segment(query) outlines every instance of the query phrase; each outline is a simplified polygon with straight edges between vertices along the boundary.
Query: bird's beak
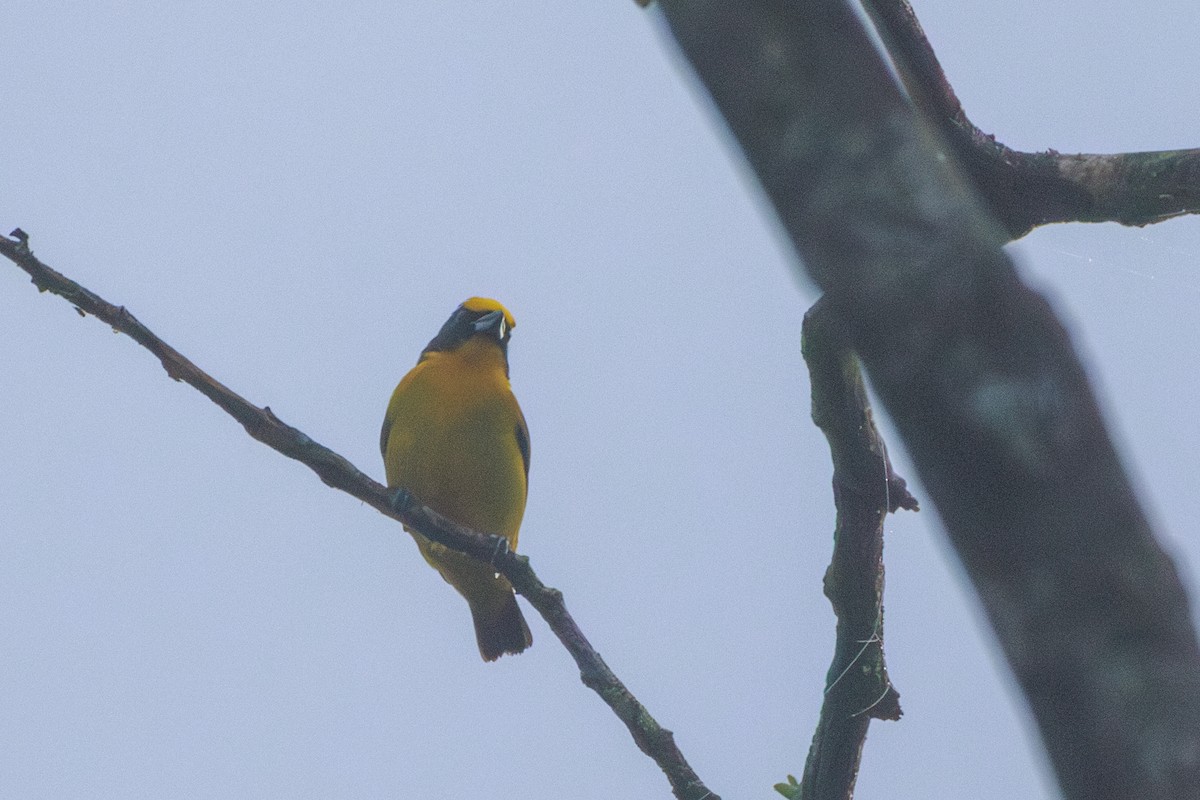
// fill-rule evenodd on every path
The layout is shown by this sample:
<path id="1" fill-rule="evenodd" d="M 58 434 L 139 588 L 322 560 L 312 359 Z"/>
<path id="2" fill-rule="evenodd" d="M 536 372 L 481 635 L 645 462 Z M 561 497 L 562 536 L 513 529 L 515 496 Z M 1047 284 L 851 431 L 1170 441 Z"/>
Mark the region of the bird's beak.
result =
<path id="1" fill-rule="evenodd" d="M 493 332 L 497 339 L 503 340 L 506 332 L 506 323 L 503 311 L 497 310 L 487 314 L 475 321 L 472 325 L 476 332 Z"/>

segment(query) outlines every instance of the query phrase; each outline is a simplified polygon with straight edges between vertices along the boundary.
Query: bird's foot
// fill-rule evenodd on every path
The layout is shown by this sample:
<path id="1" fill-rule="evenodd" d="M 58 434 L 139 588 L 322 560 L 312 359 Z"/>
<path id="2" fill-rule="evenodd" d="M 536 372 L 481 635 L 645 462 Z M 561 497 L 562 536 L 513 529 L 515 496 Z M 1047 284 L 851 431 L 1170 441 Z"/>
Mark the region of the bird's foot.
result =
<path id="1" fill-rule="evenodd" d="M 395 513 L 402 514 L 412 509 L 418 504 L 415 497 L 410 491 L 400 486 L 390 493 L 389 498 L 389 506 Z"/>
<path id="2" fill-rule="evenodd" d="M 490 562 L 492 566 L 495 566 L 497 558 L 502 554 L 507 554 L 510 549 L 508 539 L 501 536 L 492 536 L 496 541 Z"/>

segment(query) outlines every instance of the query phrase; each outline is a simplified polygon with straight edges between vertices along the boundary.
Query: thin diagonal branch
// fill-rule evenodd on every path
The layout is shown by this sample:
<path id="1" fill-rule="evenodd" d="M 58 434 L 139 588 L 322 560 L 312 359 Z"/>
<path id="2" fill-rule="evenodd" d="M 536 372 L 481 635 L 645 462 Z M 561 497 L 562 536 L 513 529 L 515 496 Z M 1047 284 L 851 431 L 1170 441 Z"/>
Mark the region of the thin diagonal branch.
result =
<path id="1" fill-rule="evenodd" d="M 862 0 L 915 106 L 943 135 L 977 189 L 1014 239 L 1041 225 L 1059 222 L 1113 222 L 1140 227 L 1182 215 L 1200 213 L 1200 149 L 1114 154 L 1065 154 L 1052 150 L 1031 153 L 1013 150 L 979 129 L 969 119 L 944 72 L 908 0 Z"/>
<path id="2" fill-rule="evenodd" d="M 81 314 L 90 314 L 129 336 L 156 356 L 170 377 L 194 387 L 242 424 L 249 435 L 284 455 L 310 467 L 325 484 L 348 493 L 430 539 L 492 564 L 536 609 L 575 660 L 584 684 L 596 692 L 629 730 L 637 746 L 663 769 L 678 800 L 721 800 L 703 784 L 675 745 L 672 732 L 660 726 L 599 656 L 566 609 L 561 591 L 543 585 L 525 557 L 509 551 L 503 538 L 470 530 L 426 507 L 413 504 L 407 492 L 389 490 L 366 475 L 341 456 L 279 419 L 268 407 L 259 408 L 214 379 L 148 329 L 126 309 L 109 302 L 41 262 L 28 248 L 28 236 L 17 228 L 14 241 L 0 237 L 0 252 L 28 273 L 39 290 L 52 292 L 71 302 Z"/>
<path id="3" fill-rule="evenodd" d="M 917 502 L 907 490 L 905 481 L 893 471 L 882 439 L 875 427 L 857 358 L 850 348 L 849 332 L 828 303 L 821 299 L 805 316 L 803 326 L 803 351 L 811 379 L 813 420 L 828 439 L 834 466 L 833 487 L 837 515 L 833 556 L 825 577 L 825 591 L 837 616 L 836 642 L 820 715 L 797 796 L 822 800 L 850 800 L 853 792 L 870 719 L 895 720 L 900 719 L 899 695 L 889 679 L 883 652 L 883 525 L 886 515 L 899 509 L 917 510 Z"/>

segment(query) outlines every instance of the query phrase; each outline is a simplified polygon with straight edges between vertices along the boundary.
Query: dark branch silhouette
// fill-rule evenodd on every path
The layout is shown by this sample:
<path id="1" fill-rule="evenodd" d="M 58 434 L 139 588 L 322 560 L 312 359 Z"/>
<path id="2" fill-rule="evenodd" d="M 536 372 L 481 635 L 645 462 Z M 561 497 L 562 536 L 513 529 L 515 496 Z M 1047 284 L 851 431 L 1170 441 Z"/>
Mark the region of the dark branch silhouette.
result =
<path id="1" fill-rule="evenodd" d="M 942 158 L 845 0 L 660 0 L 671 31 L 731 130 L 813 279 L 841 320 L 883 404 L 894 420 L 1033 711 L 1066 797 L 1164 800 L 1195 796 L 1200 779 L 1200 653 L 1185 593 L 1171 560 L 1156 541 L 1112 444 L 1068 334 L 1043 298 L 1023 284 L 1001 246 L 1008 239 L 952 159 Z"/>
<path id="2" fill-rule="evenodd" d="M 895 720 L 900 719 L 899 695 L 888 677 L 883 648 L 883 526 L 886 515 L 899 509 L 917 510 L 917 501 L 909 494 L 904 480 L 893 472 L 882 438 L 875 427 L 857 359 L 850 347 L 848 332 L 827 302 L 819 301 L 803 318 L 803 350 L 812 385 L 812 417 L 829 442 L 834 468 L 832 484 L 837 515 L 833 556 L 825 577 L 825 591 L 837 616 L 837 636 L 819 721 L 797 793 L 780 786 L 783 793 L 825 800 L 852 799 L 863 747 L 870 719 Z"/>
<path id="3" fill-rule="evenodd" d="M 1038 226 L 1058 222 L 1114 222 L 1141 227 L 1185 214 L 1200 213 L 1200 149 L 1116 154 L 1063 154 L 1054 150 L 1032 153 L 1012 150 L 975 126 L 966 114 L 907 0 L 862 0 L 914 104 L 943 135 L 969 178 L 1014 240 Z"/>
<path id="4" fill-rule="evenodd" d="M 883 654 L 882 523 L 887 512 L 915 506 L 874 428 L 857 364 L 860 358 L 902 433 L 1028 699 L 1067 797 L 1183 797 L 1200 785 L 1200 650 L 1175 568 L 1157 544 L 1121 468 L 1065 331 L 1040 296 L 1021 284 L 999 245 L 1051 221 L 1108 221 L 1140 226 L 1200 210 L 1200 150 L 1095 155 L 1015 152 L 971 124 L 906 0 L 863 0 L 909 93 L 903 98 L 842 0 L 663 0 L 672 30 L 726 118 L 825 298 L 805 319 L 805 355 L 813 379 L 814 419 L 831 443 L 838 522 L 825 590 L 838 616 L 837 643 L 821 714 L 797 797 L 850 798 L 869 720 L 899 718 L 899 696 L 889 680 Z M 190 384 L 238 420 L 252 437 L 313 469 L 324 483 L 353 495 L 421 534 L 494 565 L 537 610 L 576 660 L 582 678 L 626 724 L 639 748 L 661 766 L 677 798 L 720 800 L 701 783 L 673 742 L 606 665 L 568 614 L 560 592 L 541 583 L 524 557 L 508 551 L 502 538 L 466 529 L 374 481 L 340 456 L 214 380 L 133 317 L 36 260 L 19 229 L 0 251 L 32 275 L 34 282 L 133 338 L 157 357 L 170 377 Z M 939 131 L 956 165 L 942 165 L 912 112 L 916 109 Z"/>
<path id="5" fill-rule="evenodd" d="M 15 241 L 0 237 L 0 252 L 28 273 L 39 291 L 49 291 L 71 302 L 81 315 L 90 314 L 130 337 L 154 354 L 170 377 L 194 387 L 237 420 L 253 438 L 312 469 L 325 484 L 348 493 L 426 537 L 491 564 L 512 583 L 515 589 L 536 609 L 575 660 L 584 684 L 597 693 L 629 730 L 637 746 L 663 769 L 678 800 L 721 800 L 699 780 L 675 744 L 672 732 L 660 726 L 599 656 L 568 612 L 560 590 L 544 586 L 524 557 L 508 550 L 505 538 L 464 528 L 429 508 L 415 504 L 405 490 L 389 490 L 353 466 L 349 461 L 278 418 L 268 407 L 259 408 L 214 379 L 148 329 L 125 308 L 109 302 L 41 262 L 28 248 L 28 235 L 19 229 L 12 232 Z"/>

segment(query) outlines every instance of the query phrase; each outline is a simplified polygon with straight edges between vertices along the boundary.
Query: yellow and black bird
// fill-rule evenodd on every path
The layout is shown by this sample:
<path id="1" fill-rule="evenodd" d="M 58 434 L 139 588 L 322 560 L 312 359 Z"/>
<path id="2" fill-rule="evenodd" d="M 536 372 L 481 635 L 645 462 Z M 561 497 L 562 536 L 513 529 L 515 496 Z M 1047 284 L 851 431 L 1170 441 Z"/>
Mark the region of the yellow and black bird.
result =
<path id="1" fill-rule="evenodd" d="M 506 537 L 515 550 L 526 501 L 530 450 L 527 424 L 510 387 L 507 351 L 514 320 L 508 309 L 493 299 L 471 297 L 456 310 L 422 352 L 416 366 L 400 381 L 392 396 L 383 423 L 380 442 L 389 487 L 407 489 L 417 501 L 469 528 Z M 524 651 L 533 640 L 509 582 L 487 565 L 413 533 L 423 557 L 469 602 L 480 652 L 485 662 Z"/>

